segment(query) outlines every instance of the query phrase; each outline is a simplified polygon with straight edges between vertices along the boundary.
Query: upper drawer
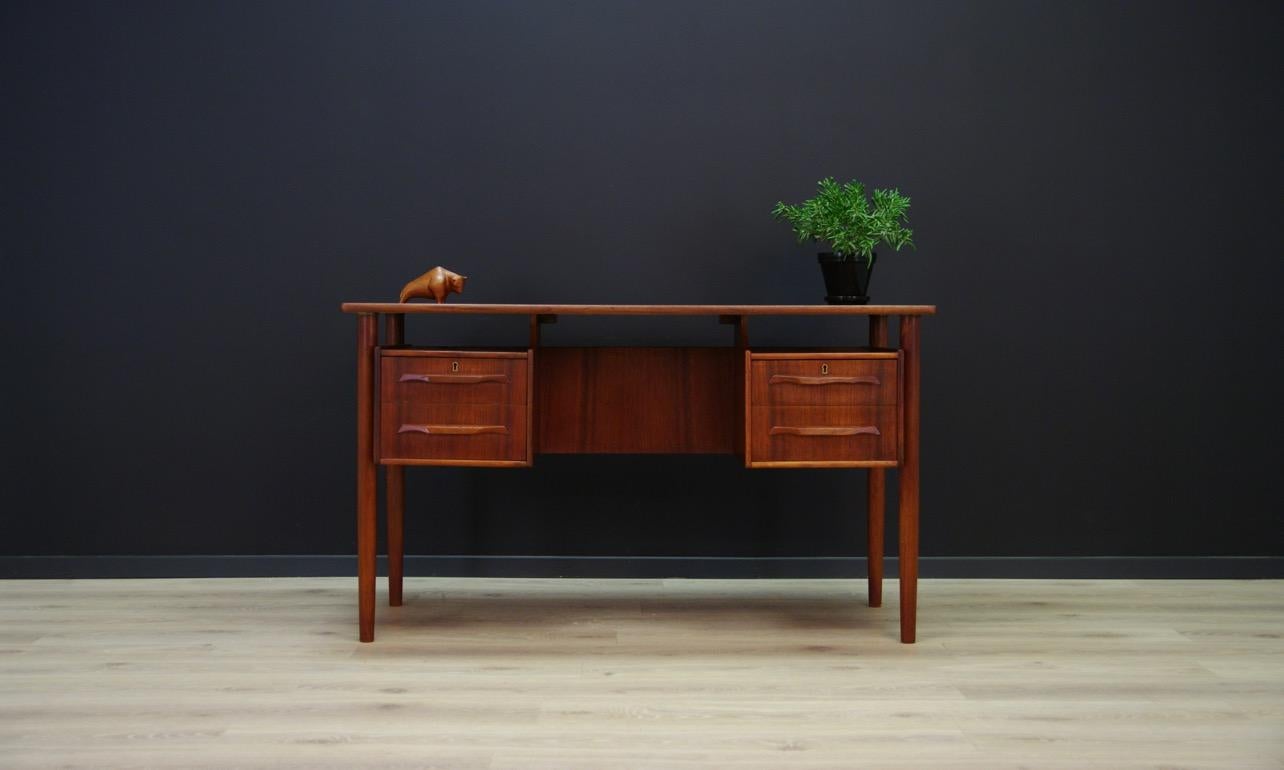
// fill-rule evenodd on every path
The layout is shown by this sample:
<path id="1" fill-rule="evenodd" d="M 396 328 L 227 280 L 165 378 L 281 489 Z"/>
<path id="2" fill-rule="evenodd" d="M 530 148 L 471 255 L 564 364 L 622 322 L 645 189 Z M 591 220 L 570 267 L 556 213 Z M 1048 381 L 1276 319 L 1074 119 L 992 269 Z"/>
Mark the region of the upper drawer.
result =
<path id="1" fill-rule="evenodd" d="M 827 357 L 819 353 L 815 358 L 751 359 L 751 404 L 758 406 L 795 404 L 800 405 L 867 405 L 896 404 L 898 400 L 898 362 L 897 358 L 843 357 Z"/>
<path id="2" fill-rule="evenodd" d="M 380 403 L 407 402 L 411 403 L 474 404 L 525 404 L 527 400 L 527 358 L 525 353 L 484 353 L 472 351 L 385 351 L 381 357 L 380 372 Z"/>

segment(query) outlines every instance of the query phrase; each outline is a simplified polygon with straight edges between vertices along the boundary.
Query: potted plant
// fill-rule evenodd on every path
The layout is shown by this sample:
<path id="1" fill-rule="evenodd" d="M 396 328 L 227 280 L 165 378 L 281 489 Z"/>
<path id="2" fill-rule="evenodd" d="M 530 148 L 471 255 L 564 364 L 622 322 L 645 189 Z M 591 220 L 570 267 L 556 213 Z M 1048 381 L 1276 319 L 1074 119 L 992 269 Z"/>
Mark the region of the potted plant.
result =
<path id="1" fill-rule="evenodd" d="M 777 202 L 772 214 L 791 223 L 799 241 L 827 242 L 833 251 L 818 254 L 827 293 L 826 301 L 831 304 L 864 304 L 868 302 L 868 287 L 876 257 L 875 248 L 881 241 L 898 251 L 905 245 L 913 246 L 912 231 L 903 226 L 911 200 L 896 189 L 874 189 L 871 201 L 866 195 L 865 186 L 855 180 L 840 185 L 831 176 L 820 181 L 817 195 L 796 205 Z"/>

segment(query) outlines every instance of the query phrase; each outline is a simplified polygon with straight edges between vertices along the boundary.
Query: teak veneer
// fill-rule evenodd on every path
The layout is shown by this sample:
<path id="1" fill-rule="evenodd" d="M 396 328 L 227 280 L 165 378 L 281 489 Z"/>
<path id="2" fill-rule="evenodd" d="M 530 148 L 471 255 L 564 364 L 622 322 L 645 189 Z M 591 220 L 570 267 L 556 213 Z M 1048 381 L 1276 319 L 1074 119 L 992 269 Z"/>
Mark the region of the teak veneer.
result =
<path id="1" fill-rule="evenodd" d="M 881 607 L 886 468 L 898 469 L 901 641 L 914 642 L 917 593 L 920 363 L 918 317 L 936 313 L 932 305 L 639 305 L 343 303 L 342 310 L 358 316 L 357 373 L 357 524 L 359 639 L 366 643 L 374 639 L 376 467 L 385 466 L 390 605 L 403 603 L 404 466 L 530 467 L 539 454 L 662 453 L 734 454 L 749 468 L 865 468 L 868 473 L 869 604 Z M 637 316 L 714 316 L 733 327 L 732 344 L 724 347 L 579 347 L 542 345 L 541 327 L 560 315 Z M 408 314 L 480 314 L 529 316 L 530 346 L 520 349 L 422 349 L 404 344 L 404 317 Z M 748 316 L 869 316 L 869 346 L 754 349 L 748 341 Z M 899 345 L 889 347 L 889 317 L 899 317 Z M 378 340 L 379 315 L 387 316 L 382 347 Z"/>

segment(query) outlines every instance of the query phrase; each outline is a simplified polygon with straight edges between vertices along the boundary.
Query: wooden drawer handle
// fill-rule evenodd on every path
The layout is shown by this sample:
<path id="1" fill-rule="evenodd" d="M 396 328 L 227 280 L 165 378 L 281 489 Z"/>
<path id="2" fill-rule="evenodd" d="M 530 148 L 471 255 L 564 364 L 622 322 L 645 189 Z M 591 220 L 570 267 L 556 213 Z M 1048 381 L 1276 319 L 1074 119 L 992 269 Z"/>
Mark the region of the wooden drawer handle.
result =
<path id="1" fill-rule="evenodd" d="M 398 430 L 398 434 L 407 433 L 420 433 L 434 435 L 472 435 L 492 433 L 505 434 L 509 432 L 507 426 L 501 425 L 438 425 L 402 424 Z"/>
<path id="2" fill-rule="evenodd" d="M 444 374 L 402 374 L 398 382 L 417 382 L 447 384 L 473 384 L 485 382 L 508 382 L 508 375 L 500 374 L 472 375 Z"/>
<path id="3" fill-rule="evenodd" d="M 769 432 L 770 435 L 828 436 L 849 436 L 865 434 L 874 435 L 881 435 L 879 428 L 874 426 L 772 426 Z"/>
<path id="4" fill-rule="evenodd" d="M 881 381 L 877 376 L 808 376 L 780 375 L 771 375 L 768 385 L 783 384 L 812 385 L 849 384 L 861 384 L 880 385 Z"/>

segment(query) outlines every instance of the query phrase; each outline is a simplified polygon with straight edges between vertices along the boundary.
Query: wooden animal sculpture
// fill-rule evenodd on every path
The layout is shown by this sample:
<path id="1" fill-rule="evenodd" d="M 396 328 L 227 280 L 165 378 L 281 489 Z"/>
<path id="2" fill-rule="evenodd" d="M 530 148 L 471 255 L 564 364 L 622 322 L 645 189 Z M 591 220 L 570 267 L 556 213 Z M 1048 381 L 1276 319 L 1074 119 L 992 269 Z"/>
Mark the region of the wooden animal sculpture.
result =
<path id="1" fill-rule="evenodd" d="M 438 266 L 411 281 L 401 290 L 399 302 L 403 303 L 412 298 L 425 298 L 434 297 L 437 303 L 442 303 L 450 293 L 462 293 L 467 277 L 455 273 L 442 267 Z"/>

